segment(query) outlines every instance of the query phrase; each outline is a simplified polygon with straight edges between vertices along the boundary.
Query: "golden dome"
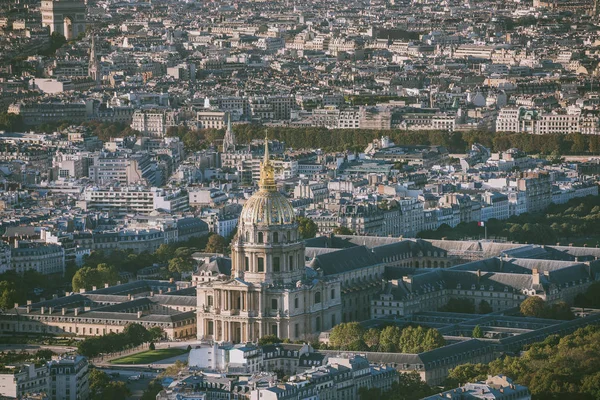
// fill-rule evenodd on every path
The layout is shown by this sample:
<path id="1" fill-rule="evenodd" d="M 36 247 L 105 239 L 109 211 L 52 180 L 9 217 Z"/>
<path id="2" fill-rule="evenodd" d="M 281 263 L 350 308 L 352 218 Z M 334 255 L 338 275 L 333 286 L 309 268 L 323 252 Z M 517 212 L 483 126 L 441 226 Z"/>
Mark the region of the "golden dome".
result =
<path id="1" fill-rule="evenodd" d="M 265 154 L 264 159 L 261 163 L 259 190 L 249 198 L 243 207 L 240 218 L 240 223 L 252 225 L 283 225 L 295 223 L 295 214 L 292 205 L 281 193 L 277 191 L 274 176 L 274 169 L 269 159 L 268 142 L 265 137 Z"/>

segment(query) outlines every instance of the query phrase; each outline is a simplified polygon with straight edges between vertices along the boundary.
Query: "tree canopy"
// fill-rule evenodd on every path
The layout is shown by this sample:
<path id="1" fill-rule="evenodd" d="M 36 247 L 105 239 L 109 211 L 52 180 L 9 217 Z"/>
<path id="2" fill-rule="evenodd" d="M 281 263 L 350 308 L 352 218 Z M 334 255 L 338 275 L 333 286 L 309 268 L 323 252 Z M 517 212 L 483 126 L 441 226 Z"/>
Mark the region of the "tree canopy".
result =
<path id="1" fill-rule="evenodd" d="M 299 229 L 299 233 L 301 238 L 305 239 L 314 238 L 318 230 L 317 224 L 311 219 L 301 216 L 297 218 Z"/>

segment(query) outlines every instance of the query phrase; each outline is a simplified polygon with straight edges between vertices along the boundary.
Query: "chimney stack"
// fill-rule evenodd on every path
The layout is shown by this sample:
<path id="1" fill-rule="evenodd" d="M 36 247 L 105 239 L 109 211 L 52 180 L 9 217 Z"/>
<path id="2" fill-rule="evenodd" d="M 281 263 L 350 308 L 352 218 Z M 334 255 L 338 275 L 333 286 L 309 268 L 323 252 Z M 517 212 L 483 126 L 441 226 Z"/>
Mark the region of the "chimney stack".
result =
<path id="1" fill-rule="evenodd" d="M 31 300 L 27 300 L 27 303 L 25 304 L 30 305 L 32 304 L 32 301 Z"/>
<path id="2" fill-rule="evenodd" d="M 143 313 L 142 311 L 138 311 L 137 314 L 137 318 L 140 319 L 142 317 Z"/>
<path id="3" fill-rule="evenodd" d="M 45 314 L 45 307 L 43 306 L 40 308 L 40 312 L 42 315 Z"/>
<path id="4" fill-rule="evenodd" d="M 106 282 L 104 285 L 105 288 L 108 288 L 109 286 L 108 282 L 107 284 Z"/>
<path id="5" fill-rule="evenodd" d="M 66 308 L 63 307 L 61 310 L 61 312 L 63 316 L 66 315 Z"/>
<path id="6" fill-rule="evenodd" d="M 52 314 L 53 310 L 53 307 L 48 307 L 48 314 Z"/>
<path id="7" fill-rule="evenodd" d="M 78 316 L 80 308 L 79 307 L 75 307 L 74 310 L 74 316 Z"/>
<path id="8" fill-rule="evenodd" d="M 80 288 L 79 291 L 79 293 L 85 293 L 86 291 L 86 289 L 84 288 Z"/>
<path id="9" fill-rule="evenodd" d="M 95 287 L 94 285 L 92 288 L 92 291 L 96 291 L 97 289 L 96 285 Z"/>
<path id="10" fill-rule="evenodd" d="M 14 308 L 18 308 L 19 307 L 19 303 L 14 303 Z"/>

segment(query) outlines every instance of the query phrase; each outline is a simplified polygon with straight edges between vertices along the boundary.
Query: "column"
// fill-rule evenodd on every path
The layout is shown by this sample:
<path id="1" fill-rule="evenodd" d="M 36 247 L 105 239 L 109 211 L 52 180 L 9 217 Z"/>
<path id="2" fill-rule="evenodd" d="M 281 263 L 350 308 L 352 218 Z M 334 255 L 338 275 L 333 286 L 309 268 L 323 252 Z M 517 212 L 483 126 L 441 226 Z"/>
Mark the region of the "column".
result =
<path id="1" fill-rule="evenodd" d="M 247 333 L 247 337 L 246 341 L 250 341 L 253 340 L 252 334 L 253 322 L 248 322 L 246 325 Z"/>

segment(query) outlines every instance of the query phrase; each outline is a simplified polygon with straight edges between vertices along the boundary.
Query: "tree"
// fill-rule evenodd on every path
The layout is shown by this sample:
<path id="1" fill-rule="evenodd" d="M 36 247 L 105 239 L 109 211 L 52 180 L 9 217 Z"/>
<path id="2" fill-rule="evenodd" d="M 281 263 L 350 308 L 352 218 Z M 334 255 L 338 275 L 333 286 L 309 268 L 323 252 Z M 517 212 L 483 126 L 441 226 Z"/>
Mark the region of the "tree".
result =
<path id="1" fill-rule="evenodd" d="M 351 347 L 361 348 L 364 331 L 364 328 L 357 322 L 351 322 L 349 323 L 342 323 L 335 326 L 331 331 L 329 341 L 332 347 L 343 350 L 351 350 Z"/>
<path id="2" fill-rule="evenodd" d="M 566 320 L 571 320 L 575 318 L 575 316 L 570 307 L 565 301 L 561 301 L 551 305 L 551 306 L 547 312 L 548 317 L 553 319 Z"/>
<path id="3" fill-rule="evenodd" d="M 520 308 L 520 312 L 525 316 L 531 317 L 542 318 L 546 317 L 546 305 L 544 300 L 537 296 L 531 296 L 526 299 L 521 303 Z"/>
<path id="4" fill-rule="evenodd" d="M 170 272 L 177 273 L 183 273 L 193 271 L 193 266 L 191 262 L 190 261 L 180 257 L 175 257 L 170 260 L 168 264 L 168 269 Z"/>
<path id="5" fill-rule="evenodd" d="M 482 328 L 478 325 L 476 325 L 472 332 L 472 335 L 470 335 L 474 338 L 483 338 L 484 336 Z"/>
<path id="6" fill-rule="evenodd" d="M 147 330 L 150 336 L 150 340 L 155 341 L 162 339 L 164 335 L 164 332 L 162 328 L 158 327 L 153 327 Z"/>
<path id="7" fill-rule="evenodd" d="M 369 328 L 363 335 L 363 340 L 367 346 L 368 346 L 371 351 L 378 351 L 380 342 L 380 334 L 381 334 L 380 330 L 379 330 L 375 328 Z"/>
<path id="8" fill-rule="evenodd" d="M 149 384 L 145 391 L 144 391 L 142 395 L 141 400 L 156 400 L 156 398 L 159 392 L 163 390 L 162 384 L 161 384 L 160 380 L 156 379 L 153 379 Z"/>
<path id="9" fill-rule="evenodd" d="M 311 219 L 304 217 L 298 217 L 297 219 L 299 227 L 300 236 L 304 239 L 314 238 L 318 230 L 317 224 Z"/>
<path id="10" fill-rule="evenodd" d="M 344 226 L 341 226 L 334 228 L 333 233 L 337 235 L 354 235 L 355 233 L 356 232 Z"/>
<path id="11" fill-rule="evenodd" d="M 451 389 L 463 385 L 467 383 L 471 383 L 486 379 L 489 372 L 489 366 L 485 364 L 473 364 L 470 363 L 461 365 L 449 370 L 448 376 L 444 385 L 446 388 Z"/>
<path id="12" fill-rule="evenodd" d="M 114 285 L 119 281 L 119 275 L 115 267 L 102 263 L 103 264 L 98 264 L 96 268 L 90 267 L 83 267 L 77 271 L 73 277 L 72 282 L 73 291 L 79 291 L 80 288 L 91 289 L 95 286 L 98 287 L 103 287 L 105 282 Z"/>
<path id="13" fill-rule="evenodd" d="M 266 345 L 269 344 L 275 344 L 280 343 L 283 341 L 275 335 L 270 334 L 272 335 L 266 335 L 259 339 L 258 344 L 260 346 Z"/>
<path id="14" fill-rule="evenodd" d="M 123 333 L 127 342 L 135 346 L 145 343 L 151 340 L 151 335 L 145 327 L 140 324 L 136 323 L 131 323 L 126 325 L 124 329 Z"/>
<path id="15" fill-rule="evenodd" d="M 427 328 L 420 326 L 414 327 L 410 326 L 403 329 L 400 337 L 398 341 L 398 347 L 401 352 L 415 354 L 435 349 L 445 345 L 445 340 L 441 334 L 435 328 Z"/>
<path id="16" fill-rule="evenodd" d="M 159 260 L 160 261 L 164 263 L 168 262 L 173 256 L 174 254 L 174 249 L 170 246 L 166 244 L 161 244 L 158 249 L 154 252 L 154 254 Z"/>
<path id="17" fill-rule="evenodd" d="M 226 241 L 224 237 L 216 234 L 214 234 L 209 237 L 208 242 L 205 249 L 205 252 L 212 253 L 224 253 L 227 246 L 227 245 Z"/>
<path id="18" fill-rule="evenodd" d="M 124 382 L 111 381 L 107 386 L 105 386 L 100 397 L 97 399 L 104 400 L 124 400 L 128 398 L 131 394 L 131 392 Z"/>
<path id="19" fill-rule="evenodd" d="M 478 306 L 478 313 L 481 314 L 487 314 L 493 312 L 493 310 L 490 304 L 485 300 L 481 300 Z"/>
<path id="20" fill-rule="evenodd" d="M 149 350 L 155 350 L 156 348 L 154 342 L 151 342 L 149 346 Z"/>
<path id="21" fill-rule="evenodd" d="M 6 281 L 0 281 L 0 309 L 12 309 L 15 303 L 18 303 L 20 297 L 13 283 Z"/>
<path id="22" fill-rule="evenodd" d="M 440 311 L 448 312 L 463 313 L 467 313 L 471 314 L 475 313 L 475 307 L 474 303 L 470 299 L 462 298 L 450 298 L 447 304 L 439 308 Z"/>
<path id="23" fill-rule="evenodd" d="M 102 389 L 108 385 L 110 381 L 110 379 L 107 374 L 95 368 L 90 370 L 88 381 L 89 383 L 90 399 L 100 399 L 101 397 Z"/>
<path id="24" fill-rule="evenodd" d="M 401 331 L 398 327 L 394 326 L 386 326 L 381 332 L 379 339 L 379 347 L 382 352 L 394 352 L 398 351 L 398 346 L 400 339 L 401 335 Z"/>

